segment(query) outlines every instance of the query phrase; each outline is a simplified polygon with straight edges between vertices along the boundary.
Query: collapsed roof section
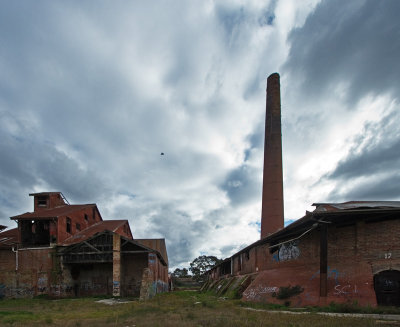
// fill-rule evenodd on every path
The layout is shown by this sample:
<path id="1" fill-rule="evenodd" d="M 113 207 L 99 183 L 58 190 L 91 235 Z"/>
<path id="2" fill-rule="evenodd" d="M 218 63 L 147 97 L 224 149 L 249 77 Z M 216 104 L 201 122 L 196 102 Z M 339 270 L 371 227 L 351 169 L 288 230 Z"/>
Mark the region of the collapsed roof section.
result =
<path id="1" fill-rule="evenodd" d="M 79 242 L 84 241 L 101 232 L 106 231 L 115 232 L 115 233 L 124 235 L 132 240 L 132 234 L 130 229 L 128 220 L 104 220 L 99 222 L 98 222 L 79 232 L 66 239 L 61 245 L 66 246 L 79 243 Z"/>
<path id="2" fill-rule="evenodd" d="M 61 250 L 60 254 L 63 258 L 63 262 L 67 264 L 99 263 L 112 262 L 113 260 L 113 232 L 109 230 L 104 230 L 80 240 L 79 242 L 70 244 Z M 129 254 L 152 253 L 156 254 L 159 259 L 164 266 L 168 266 L 168 262 L 164 258 L 162 254 L 156 249 L 144 245 L 137 241 L 127 237 L 121 236 L 121 254 Z"/>

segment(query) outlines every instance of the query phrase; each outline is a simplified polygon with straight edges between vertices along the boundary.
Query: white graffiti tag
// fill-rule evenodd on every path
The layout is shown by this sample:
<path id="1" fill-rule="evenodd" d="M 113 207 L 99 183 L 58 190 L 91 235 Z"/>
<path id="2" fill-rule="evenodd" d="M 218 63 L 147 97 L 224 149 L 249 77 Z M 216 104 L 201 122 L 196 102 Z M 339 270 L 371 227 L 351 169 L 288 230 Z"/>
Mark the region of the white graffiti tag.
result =
<path id="1" fill-rule="evenodd" d="M 296 242 L 289 242 L 284 244 L 283 243 L 280 247 L 279 252 L 279 260 L 282 261 L 288 261 L 293 259 L 297 259 L 300 255 L 300 251 L 298 247 Z"/>

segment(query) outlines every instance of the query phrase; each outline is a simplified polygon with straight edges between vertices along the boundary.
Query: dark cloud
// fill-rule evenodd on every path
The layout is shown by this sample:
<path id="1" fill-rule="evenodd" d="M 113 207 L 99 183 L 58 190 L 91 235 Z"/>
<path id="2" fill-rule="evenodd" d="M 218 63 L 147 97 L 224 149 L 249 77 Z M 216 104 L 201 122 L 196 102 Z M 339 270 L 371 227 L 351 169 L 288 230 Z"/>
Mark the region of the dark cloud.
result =
<path id="1" fill-rule="evenodd" d="M 342 160 L 338 164 L 334 171 L 329 174 L 327 178 L 336 179 L 347 179 L 356 178 L 362 176 L 371 176 L 384 172 L 397 171 L 400 161 L 400 129 L 398 125 L 400 118 L 399 113 L 395 111 L 387 115 L 381 120 L 375 123 L 370 122 L 365 124 L 361 133 L 352 139 L 352 146 L 347 156 Z"/>
<path id="2" fill-rule="evenodd" d="M 339 162 L 335 169 L 324 177 L 336 182 L 336 188 L 329 196 L 335 199 L 376 199 L 380 200 L 389 199 L 395 199 L 400 197 L 400 189 L 397 182 L 399 180 L 398 169 L 400 162 L 400 129 L 398 123 L 400 120 L 400 114 L 396 111 L 392 111 L 381 119 L 374 123 L 370 122 L 366 123 L 361 133 L 357 135 L 351 140 L 352 144 L 348 154 Z"/>
<path id="3" fill-rule="evenodd" d="M 307 18 L 304 26 L 293 30 L 288 39 L 291 45 L 289 56 L 284 68 L 291 73 L 291 81 L 297 81 L 305 95 L 312 101 L 319 97 L 323 98 L 336 91 L 338 86 L 343 88 L 344 95 L 349 103 L 350 108 L 359 100 L 367 94 L 380 94 L 389 93 L 395 97 L 399 96 L 400 81 L 398 77 L 400 73 L 400 63 L 397 59 L 400 49 L 400 21 L 397 17 L 400 7 L 400 2 L 395 0 L 384 1 L 362 0 L 343 2 L 338 5 L 337 1 L 329 0 L 321 2 Z"/>
<path id="4" fill-rule="evenodd" d="M 27 206 L 27 195 L 40 187 L 42 191 L 62 191 L 69 199 L 92 203 L 97 199 L 101 199 L 101 194 L 104 194 L 106 189 L 104 184 L 92 171 L 82 169 L 76 161 L 57 149 L 51 143 L 41 142 L 36 139 L 29 131 L 22 128 L 20 132 L 21 137 L 16 137 L 6 133 L 7 129 L 4 125 L 0 124 L 3 128 L 0 131 L 0 153 L 2 153 L 2 158 L 0 161 L 0 169 L 1 173 L 0 178 L 0 189 L 2 194 L 1 203 L 11 211 L 11 209 L 19 211 L 10 213 L 13 215 L 18 214 L 23 209 L 31 211 L 31 204 Z M 4 194 L 8 194 L 7 198 Z"/>
<path id="5" fill-rule="evenodd" d="M 349 183 L 342 186 L 340 185 L 332 192 L 329 195 L 329 200 L 333 202 L 343 202 L 353 200 L 372 200 L 370 201 L 379 200 L 387 201 L 400 199 L 400 186 L 399 188 L 400 176 L 398 173 L 393 173 L 388 176 L 376 178 L 372 177 L 360 182 L 351 184 Z"/>

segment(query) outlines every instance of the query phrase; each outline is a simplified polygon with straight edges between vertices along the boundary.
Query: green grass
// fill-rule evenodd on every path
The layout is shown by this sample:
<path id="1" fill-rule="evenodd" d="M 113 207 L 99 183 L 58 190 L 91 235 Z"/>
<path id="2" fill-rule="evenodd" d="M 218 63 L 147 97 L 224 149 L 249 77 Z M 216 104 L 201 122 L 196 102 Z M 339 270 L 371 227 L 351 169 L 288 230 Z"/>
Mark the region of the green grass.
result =
<path id="1" fill-rule="evenodd" d="M 113 326 L 117 327 L 132 326 L 191 326 L 195 327 L 218 326 L 291 326 L 303 327 L 318 326 L 374 326 L 379 325 L 376 320 L 338 317 L 327 317 L 313 313 L 302 315 L 266 312 L 265 310 L 289 309 L 282 306 L 250 303 L 218 297 L 208 292 L 202 293 L 194 291 L 180 291 L 158 295 L 151 300 L 143 302 L 136 301 L 111 306 L 96 302 L 99 298 L 88 298 L 53 300 L 44 298 L 7 300 L 0 300 L 0 326 L 11 326 L 15 327 L 30 326 L 58 326 L 68 327 Z M 338 308 L 332 305 L 327 308 L 333 310 Z M 255 309 L 264 309 L 259 311 L 249 309 Z M 313 311 L 318 311 L 314 308 L 309 309 Z"/>

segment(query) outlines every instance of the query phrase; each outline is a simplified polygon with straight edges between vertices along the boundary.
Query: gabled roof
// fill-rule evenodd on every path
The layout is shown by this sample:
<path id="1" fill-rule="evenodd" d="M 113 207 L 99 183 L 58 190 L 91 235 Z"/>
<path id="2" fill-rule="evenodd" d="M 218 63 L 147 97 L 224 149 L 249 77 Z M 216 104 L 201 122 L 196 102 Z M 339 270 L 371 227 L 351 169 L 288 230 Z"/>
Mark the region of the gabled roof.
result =
<path id="1" fill-rule="evenodd" d="M 121 253 L 124 254 L 124 253 L 131 254 L 136 252 L 139 253 L 155 253 L 162 263 L 167 266 L 168 264 L 163 257 L 160 252 L 141 243 L 136 240 L 131 239 L 121 236 Z M 112 236 L 114 232 L 107 230 L 103 230 L 102 232 L 98 232 L 90 236 L 85 239 L 81 239 L 77 242 L 69 245 L 65 247 L 62 251 L 62 256 L 67 256 L 70 254 L 80 255 L 83 253 L 72 253 L 75 251 L 86 244 L 91 243 L 97 239 L 106 236 L 111 236 L 111 240 L 107 239 L 112 250 Z M 91 255 L 93 255 L 96 257 L 100 255 L 104 255 L 108 257 L 104 261 L 112 260 L 112 252 L 110 257 L 108 251 L 100 251 L 93 249 L 95 251 L 90 254 L 91 248 L 89 252 L 85 252 L 86 258 Z M 134 247 L 134 250 L 131 248 Z"/>
<path id="2" fill-rule="evenodd" d="M 18 237 L 19 235 L 18 228 L 14 228 L 0 233 L 0 248 L 9 248 L 17 244 L 18 244 Z"/>
<path id="3" fill-rule="evenodd" d="M 159 252 L 162 256 L 165 262 L 168 264 L 168 259 L 166 247 L 165 239 L 135 239 L 133 240 L 147 247 L 155 250 Z"/>
<path id="4" fill-rule="evenodd" d="M 15 220 L 22 220 L 43 219 L 47 219 L 56 218 L 60 216 L 64 216 L 76 211 L 82 210 L 82 209 L 95 207 L 100 217 L 101 216 L 97 208 L 96 204 L 83 204 L 79 205 L 65 205 L 53 208 L 47 209 L 43 209 L 39 211 L 35 212 L 29 212 L 15 216 L 9 218 Z"/>
<path id="5" fill-rule="evenodd" d="M 118 229 L 124 225 L 127 224 L 130 232 L 128 220 L 104 220 L 94 224 L 83 230 L 71 236 L 64 241 L 60 246 L 67 246 L 79 243 L 86 240 L 90 238 L 96 234 L 104 231 L 117 232 Z"/>

